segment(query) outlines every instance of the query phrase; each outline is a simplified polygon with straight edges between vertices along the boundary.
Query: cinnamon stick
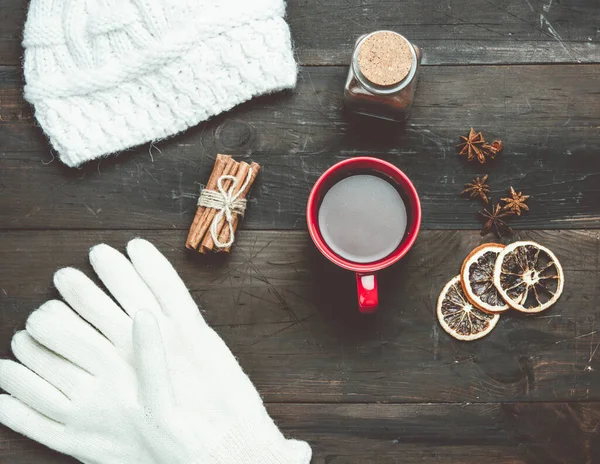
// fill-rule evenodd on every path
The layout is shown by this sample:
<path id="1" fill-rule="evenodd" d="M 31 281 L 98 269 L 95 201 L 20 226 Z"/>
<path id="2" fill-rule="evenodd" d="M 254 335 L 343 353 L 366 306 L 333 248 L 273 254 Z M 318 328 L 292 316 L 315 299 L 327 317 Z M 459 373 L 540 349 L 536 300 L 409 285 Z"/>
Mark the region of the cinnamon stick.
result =
<path id="1" fill-rule="evenodd" d="M 201 234 L 200 241 L 201 242 L 211 225 L 213 219 L 216 214 L 216 210 L 210 208 L 206 208 L 203 214 L 201 221 L 202 226 L 200 230 Z M 238 163 L 230 157 L 226 162 L 226 164 L 221 176 L 217 176 L 215 180 L 214 185 L 209 188 L 211 190 L 218 191 L 218 182 L 219 178 L 223 175 L 235 175 L 238 167 Z M 221 184 L 226 190 L 229 186 L 231 181 L 226 180 Z"/>
<path id="2" fill-rule="evenodd" d="M 207 208 L 200 206 L 198 206 L 197 210 L 186 241 L 186 247 L 190 249 L 196 249 L 203 237 L 206 231 L 206 224 Z M 224 173 L 229 164 L 232 160 L 231 156 L 218 154 L 216 158 L 214 167 L 207 183 L 206 188 L 216 190 L 218 180 Z"/>
<path id="3" fill-rule="evenodd" d="M 238 168 L 236 175 L 237 185 L 233 191 L 233 195 L 236 195 L 241 189 L 243 187 L 249 172 L 250 166 L 248 163 L 242 161 L 239 163 Z M 202 242 L 201 246 L 209 250 L 213 250 L 214 246 L 214 241 L 211 234 L 207 233 Z M 229 226 L 226 226 L 226 221 L 224 216 L 218 224 L 217 229 L 217 236 L 220 238 L 222 234 L 222 230 L 226 229 L 229 230 Z M 231 186 L 231 182 L 227 187 L 226 190 Z"/>
<path id="4" fill-rule="evenodd" d="M 208 208 L 206 212 L 206 221 L 203 228 L 204 230 L 198 251 L 205 254 L 207 250 L 211 250 L 213 245 L 212 237 L 210 231 L 212 223 L 218 211 L 212 208 Z M 228 167 L 222 175 L 236 175 L 239 169 L 240 163 L 237 163 L 233 158 L 230 162 L 232 163 L 230 167 L 228 161 Z M 222 187 L 226 192 L 231 187 L 232 181 L 227 179 L 222 182 Z M 214 190 L 217 190 L 216 185 Z"/>
<path id="5" fill-rule="evenodd" d="M 252 171 L 251 177 L 246 188 L 242 192 L 239 197 L 241 199 L 245 199 L 247 196 L 261 168 L 259 164 L 252 162 L 250 168 Z M 226 243 L 230 239 L 229 231 L 229 227 L 227 227 L 222 229 L 221 233 L 219 236 L 219 241 L 222 243 Z M 238 213 L 233 213 L 232 228 L 234 235 L 237 230 L 239 223 L 240 219 Z M 231 246 L 226 248 L 218 251 L 230 252 Z"/>

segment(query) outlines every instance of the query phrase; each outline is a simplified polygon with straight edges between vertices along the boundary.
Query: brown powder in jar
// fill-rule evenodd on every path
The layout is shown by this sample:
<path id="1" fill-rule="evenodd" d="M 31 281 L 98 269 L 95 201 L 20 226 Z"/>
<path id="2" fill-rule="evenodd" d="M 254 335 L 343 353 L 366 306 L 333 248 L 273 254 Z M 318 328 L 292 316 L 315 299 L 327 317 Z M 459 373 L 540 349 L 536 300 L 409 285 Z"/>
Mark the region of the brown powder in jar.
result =
<path id="1" fill-rule="evenodd" d="M 412 56 L 411 45 L 399 35 L 392 32 L 377 32 L 369 37 L 361 44 L 358 56 L 358 63 L 361 73 L 371 82 L 377 85 L 384 86 L 389 86 L 397 84 L 403 80 L 409 74 L 412 64 Z"/>

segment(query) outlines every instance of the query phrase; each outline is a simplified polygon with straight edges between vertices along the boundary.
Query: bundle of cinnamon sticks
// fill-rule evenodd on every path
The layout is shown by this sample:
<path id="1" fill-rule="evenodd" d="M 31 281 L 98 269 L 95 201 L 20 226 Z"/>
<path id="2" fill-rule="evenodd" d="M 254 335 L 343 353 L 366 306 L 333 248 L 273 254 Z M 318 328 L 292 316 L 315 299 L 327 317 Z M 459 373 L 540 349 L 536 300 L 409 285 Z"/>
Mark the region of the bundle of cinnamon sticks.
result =
<path id="1" fill-rule="evenodd" d="M 256 163 L 236 162 L 231 156 L 218 154 L 216 159 L 214 167 L 205 188 L 209 190 L 217 191 L 219 178 L 226 175 L 234 176 L 237 182 L 231 194 L 235 195 L 239 193 L 238 199 L 245 199 L 253 184 L 261 167 Z M 218 210 L 210 207 L 198 206 L 186 243 L 186 248 L 197 250 L 201 253 L 206 253 L 208 250 L 230 252 L 231 246 L 220 248 L 215 245 L 211 232 L 212 223 L 218 215 Z M 218 242 L 225 244 L 230 241 L 230 228 L 224 215 L 215 227 L 218 232 Z M 231 229 L 235 233 L 239 224 L 239 214 L 234 212 L 232 216 Z M 222 188 L 227 192 L 232 188 L 233 183 L 229 178 L 221 181 Z"/>

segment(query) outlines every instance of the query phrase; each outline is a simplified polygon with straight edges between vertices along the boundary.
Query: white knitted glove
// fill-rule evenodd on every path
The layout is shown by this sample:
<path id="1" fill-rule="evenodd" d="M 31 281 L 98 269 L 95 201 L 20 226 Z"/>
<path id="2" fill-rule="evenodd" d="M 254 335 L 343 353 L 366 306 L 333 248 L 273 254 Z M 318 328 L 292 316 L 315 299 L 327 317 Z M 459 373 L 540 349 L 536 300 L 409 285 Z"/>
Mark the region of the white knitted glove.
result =
<path id="1" fill-rule="evenodd" d="M 206 324 L 183 283 L 167 260 L 149 242 L 134 240 L 127 246 L 132 263 L 115 250 L 105 245 L 96 246 L 90 253 L 93 267 L 125 312 L 84 275 L 75 269 L 63 269 L 56 274 L 55 283 L 65 300 L 97 330 L 84 321 L 66 305 L 57 301 L 48 302 L 29 317 L 26 332 L 20 332 L 13 338 L 13 352 L 26 367 L 8 360 L 0 361 L 0 386 L 14 396 L 0 395 L 0 421 L 17 431 L 86 463 L 111 464 L 179 464 L 307 464 L 311 457 L 310 447 L 304 442 L 285 439 L 268 415 L 257 392 L 224 343 Z"/>

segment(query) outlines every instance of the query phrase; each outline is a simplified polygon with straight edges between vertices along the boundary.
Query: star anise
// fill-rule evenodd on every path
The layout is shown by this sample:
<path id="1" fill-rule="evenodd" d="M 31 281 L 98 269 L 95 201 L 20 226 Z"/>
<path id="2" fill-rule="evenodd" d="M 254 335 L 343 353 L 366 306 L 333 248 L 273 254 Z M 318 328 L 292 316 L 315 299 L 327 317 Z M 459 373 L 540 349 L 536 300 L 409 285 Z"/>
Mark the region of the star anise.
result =
<path id="1" fill-rule="evenodd" d="M 463 142 L 456 147 L 460 148 L 459 155 L 467 155 L 468 162 L 473 160 L 477 158 L 481 163 L 485 163 L 485 156 L 482 150 L 482 146 L 484 145 L 485 141 L 481 132 L 476 133 L 472 127 L 468 136 L 460 136 L 460 138 Z"/>
<path id="2" fill-rule="evenodd" d="M 502 206 L 498 203 L 491 208 L 491 212 L 486 209 L 479 212 L 485 222 L 480 235 L 485 235 L 491 231 L 495 233 L 498 238 L 501 238 L 503 234 L 508 235 L 512 234 L 512 230 L 502 218 L 512 215 L 511 212 L 503 210 Z"/>
<path id="3" fill-rule="evenodd" d="M 489 203 L 488 195 L 490 191 L 489 187 L 486 183 L 488 177 L 488 173 L 482 178 L 476 177 L 472 182 L 464 185 L 464 189 L 461 194 L 467 194 L 471 198 L 481 198 L 486 204 Z"/>
<path id="4" fill-rule="evenodd" d="M 503 148 L 503 144 L 501 140 L 496 140 L 489 144 L 483 144 L 481 149 L 485 156 L 487 156 L 492 159 L 494 159 L 495 158 L 497 154 L 501 152 Z"/>
<path id="5" fill-rule="evenodd" d="M 527 195 L 523 195 L 522 192 L 517 193 L 511 185 L 510 189 L 511 197 L 501 199 L 504 203 L 503 210 L 512 212 L 510 213 L 515 215 L 520 216 L 523 210 L 529 211 L 529 207 L 525 204 L 526 200 L 531 196 Z"/>

